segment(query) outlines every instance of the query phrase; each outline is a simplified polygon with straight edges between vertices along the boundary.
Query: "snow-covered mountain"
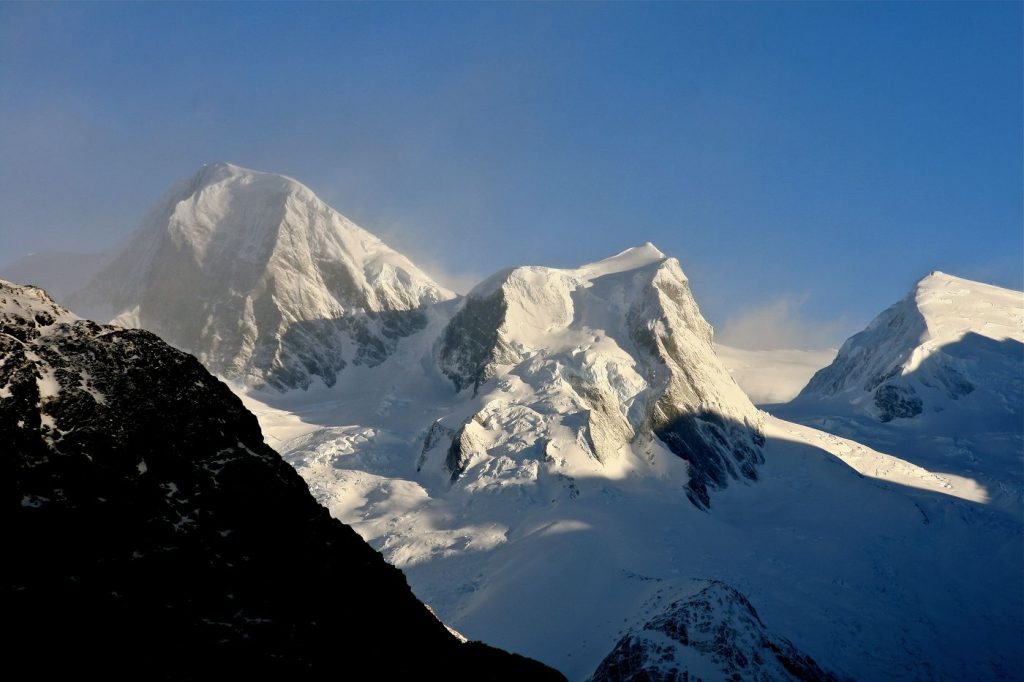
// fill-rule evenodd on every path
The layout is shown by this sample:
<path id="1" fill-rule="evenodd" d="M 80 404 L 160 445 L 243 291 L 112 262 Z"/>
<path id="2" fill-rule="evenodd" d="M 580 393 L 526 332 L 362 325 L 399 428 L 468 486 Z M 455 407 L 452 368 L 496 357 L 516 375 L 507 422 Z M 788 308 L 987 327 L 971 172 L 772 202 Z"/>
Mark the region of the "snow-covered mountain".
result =
<path id="1" fill-rule="evenodd" d="M 701 315 L 678 262 L 646 243 L 599 262 L 569 270 L 525 266 L 495 275 L 472 290 L 443 330 L 435 352 L 441 370 L 458 391 L 473 394 L 469 403 L 476 411 L 468 420 L 461 410 L 435 422 L 433 433 L 451 433 L 451 438 L 430 438 L 423 450 L 420 469 L 431 466 L 435 451 L 442 452 L 445 469 L 454 481 L 475 468 L 483 472 L 495 458 L 509 458 L 517 463 L 582 459 L 617 466 L 627 451 L 651 462 L 653 449 L 663 445 L 688 463 L 688 495 L 704 509 L 710 504 L 709 489 L 723 488 L 731 479 L 756 480 L 756 466 L 762 462 L 760 415 L 721 364 L 712 347 L 711 327 Z M 519 421 L 521 428 L 510 431 L 506 424 Z"/>
<path id="2" fill-rule="evenodd" d="M 424 329 L 401 340 L 386 362 L 353 369 L 348 383 L 283 394 L 239 390 L 277 448 L 302 473 L 314 495 L 407 574 L 416 593 L 459 631 L 529 654 L 578 680 L 593 673 L 620 641 L 692 592 L 692 579 L 718 579 L 746 596 L 770 635 L 739 627 L 737 641 L 745 643 L 787 641 L 825 669 L 857 678 L 957 678 L 984 668 L 994 677 L 1015 675 L 1016 639 L 1009 634 L 1022 625 L 1024 582 L 1012 558 L 1022 551 L 1020 519 L 985 504 L 987 491 L 968 478 L 948 475 L 824 432 L 772 418 L 752 407 L 715 355 L 709 328 L 701 317 L 677 262 L 646 245 L 577 269 L 517 268 L 488 278 L 464 299 L 433 308 Z M 771 675 L 780 660 L 761 649 L 755 674 Z M 742 473 L 748 463 L 757 481 Z"/>
<path id="3" fill-rule="evenodd" d="M 38 670 L 44 678 L 98 673 L 109 679 L 188 679 L 225 676 L 319 679 L 352 671 L 383 678 L 427 677 L 469 680 L 561 679 L 557 673 L 534 662 L 455 637 L 411 593 L 403 575 L 313 500 L 300 476 L 264 443 L 257 422 L 226 386 L 210 375 L 193 357 L 172 348 L 149 332 L 101 326 L 70 314 L 39 289 L 0 282 L 0 431 L 4 472 L 5 579 L 0 584 L 8 627 L 5 658 L 12 670 Z"/>
<path id="4" fill-rule="evenodd" d="M 942 412 L 969 412 L 972 420 L 998 421 L 1019 426 L 1024 418 L 1024 377 L 1020 374 L 1024 361 L 1024 293 L 976 282 L 935 271 L 918 282 L 906 297 L 880 314 L 865 329 L 845 342 L 832 364 L 816 373 L 796 400 L 827 400 L 836 402 L 835 412 L 847 412 L 845 405 L 885 422 L 897 419 L 927 418 Z M 953 415 L 942 414 L 941 421 L 948 421 Z"/>
<path id="5" fill-rule="evenodd" d="M 880 314 L 865 330 L 848 339 L 831 365 L 819 371 L 791 404 L 771 408 L 778 416 L 848 437 L 932 470 L 976 481 L 990 504 L 999 505 L 1021 516 L 1024 510 L 1024 293 L 935 272 L 920 280 L 907 296 Z"/>
<path id="6" fill-rule="evenodd" d="M 647 623 L 690 623 L 694 580 L 721 581 L 721 608 L 708 623 L 757 664 L 743 673 L 772 677 L 784 660 L 809 662 L 804 670 L 867 679 L 1020 678 L 1018 633 L 1024 625 L 1024 579 L 1016 563 L 1024 548 L 1019 507 L 1005 506 L 988 481 L 876 441 L 869 447 L 841 436 L 836 415 L 799 425 L 757 411 L 720 360 L 679 263 L 647 244 L 578 268 L 518 267 L 496 274 L 459 299 L 419 276 L 388 278 L 420 293 L 406 297 L 375 294 L 379 269 L 343 250 L 308 250 L 308 257 L 233 261 L 202 234 L 250 234 L 226 228 L 266 212 L 245 207 L 268 193 L 230 191 L 231 220 L 193 221 L 185 236 L 174 237 L 178 209 L 205 201 L 186 187 L 161 227 L 136 237 L 147 258 L 122 257 L 122 276 L 98 276 L 87 293 L 134 281 L 134 262 L 168 286 L 128 287 L 148 292 L 137 313 L 133 302 L 110 312 L 153 329 L 174 328 L 180 317 L 211 349 L 198 354 L 208 366 L 232 380 L 237 393 L 259 418 L 268 441 L 302 474 L 314 496 L 406 573 L 416 594 L 460 632 L 532 655 L 577 680 L 593 673 L 621 641 L 634 650 Z M 181 303 L 180 273 L 189 275 L 188 292 L 229 291 L 224 303 Z M 257 177 L 250 181 L 225 180 L 228 187 L 292 182 L 226 167 L 213 172 Z M 733 657 L 703 658 L 716 678 L 736 673 Z M 297 210 L 275 230 L 315 235 Z M 976 386 L 956 404 L 981 396 L 984 377 L 958 367 Z M 658 653 L 692 659 L 694 648 L 677 640 L 678 647 Z M 333 280 L 331 259 L 358 263 Z M 239 270 L 259 285 L 227 285 Z M 209 260 L 230 269 L 192 267 Z M 896 418 L 880 426 L 925 422 Z M 152 253 L 143 235 L 157 234 Z"/>
<path id="7" fill-rule="evenodd" d="M 83 290 L 69 297 L 68 304 L 88 317 L 153 331 L 174 345 L 195 354 L 211 371 L 253 386 L 270 385 L 280 389 L 309 386 L 315 376 L 330 386 L 344 367 L 380 364 L 394 349 L 398 340 L 426 326 L 425 306 L 454 297 L 404 257 L 324 203 L 302 184 L 284 176 L 252 171 L 222 162 L 205 166 L 191 178 L 175 187 L 150 213 L 124 249 Z"/>
<path id="8" fill-rule="evenodd" d="M 638 629 L 632 630 L 617 643 L 614 649 L 602 662 L 592 677 L 592 682 L 625 682 L 633 680 L 647 680 L 661 682 L 682 682 L 686 680 L 744 680 L 752 682 L 802 681 L 835 681 L 836 677 L 820 668 L 814 660 L 798 651 L 789 641 L 768 631 L 749 602 L 740 592 L 719 581 L 695 581 L 688 593 L 674 595 L 670 603 Z"/>

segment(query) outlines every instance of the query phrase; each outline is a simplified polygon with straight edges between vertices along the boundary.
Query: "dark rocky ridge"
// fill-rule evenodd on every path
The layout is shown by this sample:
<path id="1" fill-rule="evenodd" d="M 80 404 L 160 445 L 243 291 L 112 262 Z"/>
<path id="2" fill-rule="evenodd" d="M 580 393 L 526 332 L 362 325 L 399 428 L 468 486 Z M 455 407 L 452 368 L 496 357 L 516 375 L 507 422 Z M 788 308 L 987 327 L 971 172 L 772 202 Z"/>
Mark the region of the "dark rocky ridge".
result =
<path id="1" fill-rule="evenodd" d="M 91 673 L 119 679 L 203 679 L 222 674 L 305 678 L 327 674 L 344 678 L 562 679 L 557 673 L 533 661 L 476 643 L 462 644 L 412 594 L 402 574 L 313 500 L 300 476 L 264 443 L 255 417 L 193 357 L 170 347 L 150 332 L 109 327 L 74 318 L 37 289 L 0 283 L 0 423 L 8 578 L 3 582 L 9 670 L 33 670 L 38 677 Z"/>

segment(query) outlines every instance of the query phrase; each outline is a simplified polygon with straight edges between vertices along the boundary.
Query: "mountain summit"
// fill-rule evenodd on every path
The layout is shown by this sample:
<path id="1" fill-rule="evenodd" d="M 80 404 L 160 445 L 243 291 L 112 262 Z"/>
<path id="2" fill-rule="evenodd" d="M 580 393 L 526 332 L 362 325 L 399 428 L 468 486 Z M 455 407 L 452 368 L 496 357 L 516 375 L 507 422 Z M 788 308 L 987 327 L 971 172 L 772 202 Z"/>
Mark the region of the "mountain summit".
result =
<path id="1" fill-rule="evenodd" d="M 832 364 L 818 371 L 795 400 L 774 410 L 777 416 L 808 425 L 824 427 L 833 433 L 899 456 L 929 469 L 962 477 L 983 489 L 986 502 L 1020 517 L 1024 502 L 1024 434 L 1020 428 L 1024 417 L 1024 293 L 934 271 L 919 281 L 905 297 L 879 314 L 865 329 L 846 340 Z"/>
<path id="2" fill-rule="evenodd" d="M 479 392 L 483 409 L 463 424 L 452 424 L 455 435 L 447 457 L 447 469 L 456 480 L 475 464 L 506 451 L 520 453 L 538 447 L 553 461 L 573 458 L 572 452 L 608 465 L 629 449 L 651 461 L 659 442 L 688 463 L 687 492 L 694 504 L 706 509 L 710 504 L 709 489 L 725 488 L 730 480 L 756 480 L 756 465 L 763 463 L 761 417 L 713 352 L 711 327 L 702 317 L 679 263 L 648 243 L 573 270 L 531 266 L 500 272 L 472 290 L 443 332 L 437 350 L 439 367 L 459 392 L 471 388 L 474 398 Z M 527 404 L 535 427 L 515 433 L 488 424 L 507 425 Z M 486 447 L 481 444 L 498 442 L 502 447 Z"/>
<path id="3" fill-rule="evenodd" d="M 89 317 L 153 331 L 175 345 L 198 356 L 210 370 L 253 386 L 268 384 L 280 389 L 308 387 L 315 376 L 332 386 L 337 373 L 349 364 L 373 366 L 386 358 L 400 338 L 424 326 L 423 306 L 455 297 L 401 255 L 327 205 L 301 183 L 281 175 L 253 171 L 225 163 L 207 164 L 189 179 L 177 185 L 153 209 L 119 255 L 80 292 L 69 299 L 69 304 Z"/>
<path id="4" fill-rule="evenodd" d="M 898 419 L 925 418 L 943 411 L 939 420 L 948 426 L 954 412 L 966 417 L 966 421 L 977 426 L 980 419 L 990 428 L 994 420 L 1003 422 L 1011 430 L 1018 428 L 1024 412 L 1020 368 L 1024 352 L 1024 293 L 935 272 L 921 279 L 907 296 L 878 315 L 864 330 L 846 341 L 832 364 L 816 373 L 795 401 L 799 404 L 823 400 L 833 404 L 832 411 L 838 413 L 853 411 L 887 422 Z"/>

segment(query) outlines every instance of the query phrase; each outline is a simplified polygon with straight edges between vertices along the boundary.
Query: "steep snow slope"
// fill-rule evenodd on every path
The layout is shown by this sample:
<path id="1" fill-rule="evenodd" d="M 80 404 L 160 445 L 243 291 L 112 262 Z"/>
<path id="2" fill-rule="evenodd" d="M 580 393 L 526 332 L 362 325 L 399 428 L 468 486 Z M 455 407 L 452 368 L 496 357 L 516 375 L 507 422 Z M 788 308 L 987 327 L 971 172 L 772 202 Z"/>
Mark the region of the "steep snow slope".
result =
<path id="1" fill-rule="evenodd" d="M 948 410 L 971 410 L 985 421 L 1019 425 L 1024 414 L 1024 392 L 1021 373 L 1024 360 L 1024 293 L 1000 288 L 936 272 L 922 279 L 908 296 L 880 314 L 867 328 L 846 341 L 832 364 L 816 373 L 797 399 L 828 399 L 851 405 L 855 411 L 876 417 L 881 422 L 927 416 Z"/>
<path id="2" fill-rule="evenodd" d="M 880 314 L 866 329 L 847 340 L 832 365 L 820 370 L 792 403 L 772 408 L 778 415 L 848 437 L 902 457 L 934 471 L 976 480 L 987 492 L 990 502 L 1024 514 L 1024 293 L 988 285 L 936 272 L 922 279 L 906 297 Z"/>
<path id="3" fill-rule="evenodd" d="M 559 678 L 554 672 L 528 660 L 455 638 L 411 593 L 402 575 L 311 498 L 301 478 L 264 443 L 256 421 L 234 395 L 189 355 L 173 349 L 149 332 L 105 327 L 78 318 L 55 304 L 42 290 L 0 282 L 0 437 L 4 483 L 5 579 L 0 582 L 7 628 L 5 662 L 15 670 L 36 670 L 43 678 L 94 673 L 108 679 L 190 679 L 224 675 L 314 680 L 352 670 L 378 677 L 426 676 L 463 680 Z"/>
<path id="4" fill-rule="evenodd" d="M 620 640 L 691 591 L 692 579 L 720 579 L 746 596 L 772 636 L 786 639 L 825 669 L 865 680 L 1020 676 L 1017 633 L 1022 624 L 1021 520 L 987 504 L 988 491 L 967 478 L 944 475 L 836 436 L 768 417 L 752 408 L 714 355 L 710 337 L 675 262 L 647 245 L 580 269 L 516 268 L 483 282 L 466 300 L 434 307 L 422 332 L 403 338 L 385 363 L 352 369 L 347 383 L 280 395 L 242 390 L 272 442 L 302 474 L 316 497 L 406 572 L 416 593 L 459 631 L 532 655 L 578 680 L 592 673 Z M 756 483 L 707 487 L 709 505 L 691 503 L 698 446 L 679 457 L 658 434 L 659 401 L 699 413 L 702 407 L 732 416 L 726 436 L 757 449 Z"/>
<path id="5" fill-rule="evenodd" d="M 838 349 L 810 350 L 791 349 L 777 350 L 753 350 L 715 344 L 716 353 L 737 383 L 755 404 L 776 404 L 790 401 L 804 388 L 809 380 L 817 371 L 831 363 L 835 358 Z"/>
<path id="6" fill-rule="evenodd" d="M 378 365 L 392 352 L 398 339 L 424 327 L 423 307 L 453 297 L 402 256 L 319 200 L 308 188 L 287 177 L 217 163 L 205 166 L 189 180 L 177 186 L 155 207 L 121 253 L 82 290 L 68 299 L 70 305 L 89 317 L 154 331 L 176 346 L 193 353 L 212 371 L 257 387 L 266 383 L 278 388 L 308 387 L 315 376 L 329 385 L 346 365 Z"/>

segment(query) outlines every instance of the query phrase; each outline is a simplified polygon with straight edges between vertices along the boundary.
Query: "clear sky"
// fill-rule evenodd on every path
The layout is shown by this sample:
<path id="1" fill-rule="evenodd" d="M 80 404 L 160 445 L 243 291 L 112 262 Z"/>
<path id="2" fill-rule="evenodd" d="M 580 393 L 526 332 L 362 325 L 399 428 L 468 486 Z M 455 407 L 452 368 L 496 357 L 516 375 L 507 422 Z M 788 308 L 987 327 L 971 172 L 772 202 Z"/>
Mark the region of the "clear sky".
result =
<path id="1" fill-rule="evenodd" d="M 212 159 L 287 174 L 457 288 L 513 263 L 575 266 L 647 240 L 680 259 L 707 317 L 725 332 L 763 319 L 763 345 L 789 335 L 836 344 L 906 292 L 917 278 L 935 269 L 1015 288 L 1024 286 L 1021 3 L 453 4 L 0 4 L 0 263 L 43 250 L 103 250 L 128 233 L 169 185 Z"/>

